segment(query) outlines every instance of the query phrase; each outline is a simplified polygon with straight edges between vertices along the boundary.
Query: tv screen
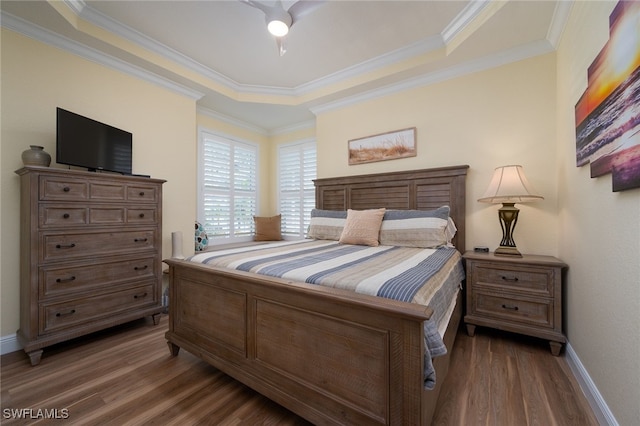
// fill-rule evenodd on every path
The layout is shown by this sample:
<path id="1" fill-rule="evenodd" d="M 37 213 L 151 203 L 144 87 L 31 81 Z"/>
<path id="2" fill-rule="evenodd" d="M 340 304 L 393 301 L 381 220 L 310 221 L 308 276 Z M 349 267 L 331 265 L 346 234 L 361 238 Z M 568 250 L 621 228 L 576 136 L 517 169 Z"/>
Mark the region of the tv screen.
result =
<path id="1" fill-rule="evenodd" d="M 56 163 L 88 168 L 92 171 L 99 170 L 111 171 L 130 175 L 132 171 L 132 133 L 114 127 L 57 107 Z"/>

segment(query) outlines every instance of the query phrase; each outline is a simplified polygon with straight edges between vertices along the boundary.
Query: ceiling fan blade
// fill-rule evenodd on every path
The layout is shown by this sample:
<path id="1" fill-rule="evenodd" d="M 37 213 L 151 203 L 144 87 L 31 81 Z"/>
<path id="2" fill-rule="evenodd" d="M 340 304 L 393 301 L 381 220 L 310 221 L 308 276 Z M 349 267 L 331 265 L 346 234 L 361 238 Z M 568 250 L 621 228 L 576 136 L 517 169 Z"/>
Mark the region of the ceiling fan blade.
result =
<path id="1" fill-rule="evenodd" d="M 271 13 L 274 8 L 275 7 L 271 7 L 259 2 L 260 1 L 248 0 L 238 0 L 242 3 L 255 8 L 262 10 L 267 15 Z"/>
<path id="2" fill-rule="evenodd" d="M 319 7 L 323 5 L 327 0 L 299 0 L 290 7 L 287 12 L 291 15 L 292 19 L 292 25 L 298 20 L 314 11 Z"/>

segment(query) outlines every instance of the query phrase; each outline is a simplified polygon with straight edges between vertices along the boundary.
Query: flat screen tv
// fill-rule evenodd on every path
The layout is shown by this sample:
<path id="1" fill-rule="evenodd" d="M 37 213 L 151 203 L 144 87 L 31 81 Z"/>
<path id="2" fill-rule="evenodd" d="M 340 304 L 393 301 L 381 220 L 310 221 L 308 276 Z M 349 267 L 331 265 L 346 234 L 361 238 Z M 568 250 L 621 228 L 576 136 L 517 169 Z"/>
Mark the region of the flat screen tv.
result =
<path id="1" fill-rule="evenodd" d="M 87 168 L 91 171 L 101 170 L 121 173 L 128 175 L 132 174 L 132 133 L 114 127 L 57 107 L 56 163 Z"/>

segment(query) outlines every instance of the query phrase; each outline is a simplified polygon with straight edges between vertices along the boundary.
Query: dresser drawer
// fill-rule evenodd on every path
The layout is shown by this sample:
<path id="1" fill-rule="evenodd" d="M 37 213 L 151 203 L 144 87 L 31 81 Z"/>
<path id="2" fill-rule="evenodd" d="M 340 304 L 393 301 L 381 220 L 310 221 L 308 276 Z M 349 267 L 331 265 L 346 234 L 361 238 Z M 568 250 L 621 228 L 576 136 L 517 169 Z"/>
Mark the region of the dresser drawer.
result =
<path id="1" fill-rule="evenodd" d="M 157 186 L 135 185 L 131 185 L 127 187 L 127 200 L 131 202 L 156 202 L 158 198 Z"/>
<path id="2" fill-rule="evenodd" d="M 512 322 L 516 322 L 528 325 L 553 328 L 553 303 L 549 300 L 538 300 L 516 297 L 506 297 L 502 295 L 480 292 L 475 292 L 472 296 L 472 306 L 469 307 L 469 314 L 478 316 L 491 317 Z"/>
<path id="3" fill-rule="evenodd" d="M 40 200 L 57 200 L 80 201 L 87 201 L 89 198 L 89 184 L 87 181 L 78 179 L 57 177 L 44 175 L 45 176 L 40 176 L 39 183 L 39 196 Z"/>
<path id="4" fill-rule="evenodd" d="M 156 304 L 157 297 L 154 293 L 154 286 L 152 282 L 147 285 L 129 289 L 104 295 L 71 300 L 52 304 L 42 303 L 39 306 L 40 319 L 39 324 L 39 334 L 45 334 L 82 324 L 86 324 L 107 316 L 115 316 L 119 313 L 126 311 Z"/>
<path id="5" fill-rule="evenodd" d="M 126 212 L 124 207 L 100 207 L 78 208 L 68 205 L 52 205 L 43 203 L 40 207 L 39 212 L 39 224 L 41 228 L 56 227 L 67 227 L 90 224 L 101 225 L 120 225 L 125 223 L 125 216 Z"/>
<path id="6" fill-rule="evenodd" d="M 112 183 L 108 182 L 98 182 L 92 181 L 90 184 L 90 199 L 94 201 L 122 201 L 126 200 L 126 186 L 127 185 L 115 182 Z"/>
<path id="7" fill-rule="evenodd" d="M 89 223 L 88 214 L 88 209 L 66 206 L 53 206 L 41 205 L 39 209 L 39 227 L 45 227 L 74 226 L 83 225 Z"/>
<path id="8" fill-rule="evenodd" d="M 156 210 L 151 208 L 127 208 L 127 223 L 135 224 L 156 223 L 157 219 L 156 214 Z"/>
<path id="9" fill-rule="evenodd" d="M 90 224 L 95 225 L 122 225 L 126 223 L 131 224 L 155 224 L 157 221 L 157 212 L 155 208 L 136 207 L 132 208 L 124 207 L 99 207 L 79 208 L 63 204 L 53 205 L 44 202 L 40 207 L 39 212 L 39 226 L 43 228 L 66 227 Z"/>
<path id="10" fill-rule="evenodd" d="M 554 288 L 553 269 L 547 268 L 539 268 L 522 265 L 508 265 L 477 263 L 473 263 L 471 274 L 473 277 L 474 285 L 490 288 L 502 291 L 519 292 L 550 297 L 553 295 Z"/>
<path id="11" fill-rule="evenodd" d="M 102 225 L 119 225 L 125 223 L 125 207 L 101 207 L 99 208 L 90 208 L 90 213 L 89 215 L 91 224 Z"/>
<path id="12" fill-rule="evenodd" d="M 61 297 L 82 292 L 104 292 L 119 286 L 149 278 L 157 278 L 160 273 L 157 269 L 156 259 L 152 256 L 133 258 L 127 257 L 125 261 L 120 258 L 112 258 L 106 262 L 63 266 L 45 266 L 40 268 L 40 298 Z"/>
<path id="13" fill-rule="evenodd" d="M 77 233 L 41 232 L 42 245 L 41 261 L 45 262 L 62 260 L 69 261 L 74 259 L 102 255 L 115 255 L 123 253 L 140 253 L 146 251 L 154 250 L 157 246 L 155 229 L 140 229 L 136 230 L 124 230 L 85 232 L 77 231 Z"/>

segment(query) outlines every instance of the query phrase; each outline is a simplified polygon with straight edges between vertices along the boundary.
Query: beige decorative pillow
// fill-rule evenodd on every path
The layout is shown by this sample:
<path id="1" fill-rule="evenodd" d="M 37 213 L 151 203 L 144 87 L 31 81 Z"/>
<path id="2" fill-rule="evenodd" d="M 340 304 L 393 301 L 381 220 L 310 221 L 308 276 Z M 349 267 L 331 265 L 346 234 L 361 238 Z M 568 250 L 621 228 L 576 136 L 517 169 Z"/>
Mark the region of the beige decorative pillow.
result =
<path id="1" fill-rule="evenodd" d="M 386 209 L 381 207 L 381 209 L 365 210 L 360 211 L 348 209 L 347 214 L 347 219 L 339 241 L 340 243 L 349 244 L 375 246 L 379 246 L 379 232 Z"/>
<path id="2" fill-rule="evenodd" d="M 254 241 L 277 241 L 282 240 L 281 233 L 281 214 L 276 216 L 268 217 L 262 217 L 254 216 L 255 232 Z"/>

